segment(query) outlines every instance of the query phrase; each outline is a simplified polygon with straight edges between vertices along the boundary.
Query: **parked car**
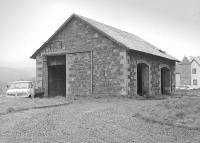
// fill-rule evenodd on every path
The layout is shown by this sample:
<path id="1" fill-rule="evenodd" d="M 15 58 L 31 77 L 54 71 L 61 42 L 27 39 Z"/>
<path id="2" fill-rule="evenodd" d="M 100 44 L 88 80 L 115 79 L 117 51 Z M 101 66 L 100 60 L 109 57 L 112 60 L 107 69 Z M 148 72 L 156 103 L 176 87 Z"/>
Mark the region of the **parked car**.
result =
<path id="1" fill-rule="evenodd" d="M 34 88 L 33 83 L 32 81 L 17 81 L 9 83 L 9 85 L 7 87 L 6 95 L 8 96 L 23 97 L 34 97 L 35 92 Z"/>

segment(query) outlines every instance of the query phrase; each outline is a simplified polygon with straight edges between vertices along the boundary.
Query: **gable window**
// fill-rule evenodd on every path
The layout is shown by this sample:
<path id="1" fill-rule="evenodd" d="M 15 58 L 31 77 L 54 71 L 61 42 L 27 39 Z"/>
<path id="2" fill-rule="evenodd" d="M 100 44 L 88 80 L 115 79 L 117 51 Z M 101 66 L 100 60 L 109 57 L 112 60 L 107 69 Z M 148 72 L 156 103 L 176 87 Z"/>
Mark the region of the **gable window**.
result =
<path id="1" fill-rule="evenodd" d="M 193 81 L 193 85 L 197 85 L 198 84 L 197 79 L 194 79 Z"/>
<path id="2" fill-rule="evenodd" d="M 196 68 L 193 68 L 192 70 L 192 74 L 196 74 Z"/>
<path id="3" fill-rule="evenodd" d="M 54 47 L 57 49 L 62 49 L 62 41 L 55 41 L 54 43 Z"/>

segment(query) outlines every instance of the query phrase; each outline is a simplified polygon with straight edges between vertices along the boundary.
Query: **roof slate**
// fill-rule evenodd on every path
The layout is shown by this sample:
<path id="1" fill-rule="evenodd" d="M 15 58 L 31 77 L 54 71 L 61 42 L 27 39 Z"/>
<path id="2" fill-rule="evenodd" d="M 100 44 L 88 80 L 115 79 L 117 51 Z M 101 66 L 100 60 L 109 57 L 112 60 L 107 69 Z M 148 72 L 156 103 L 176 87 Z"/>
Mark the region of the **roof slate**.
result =
<path id="1" fill-rule="evenodd" d="M 75 17 L 80 19 L 91 25 L 91 26 L 100 31 L 107 36 L 113 40 L 113 41 L 123 45 L 124 46 L 129 49 L 142 52 L 149 54 L 154 55 L 165 58 L 170 60 L 177 61 L 179 61 L 178 60 L 167 53 L 159 49 L 147 42 L 137 36 L 127 32 L 121 30 L 110 26 L 96 21 L 76 14 L 73 14 L 55 33 L 49 39 L 46 43 L 58 32 L 60 31 L 58 30 L 65 26 L 72 17 Z M 31 58 L 35 58 L 37 54 L 43 46 L 41 46 L 31 57 Z"/>

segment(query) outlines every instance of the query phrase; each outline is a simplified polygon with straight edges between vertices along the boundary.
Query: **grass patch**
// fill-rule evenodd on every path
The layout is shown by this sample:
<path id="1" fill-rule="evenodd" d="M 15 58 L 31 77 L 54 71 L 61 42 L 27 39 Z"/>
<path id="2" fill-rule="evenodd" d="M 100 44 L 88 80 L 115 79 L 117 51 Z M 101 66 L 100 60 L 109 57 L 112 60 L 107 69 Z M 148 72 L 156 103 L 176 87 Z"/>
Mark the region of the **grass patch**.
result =
<path id="1" fill-rule="evenodd" d="M 8 107 L 10 108 L 7 108 L 7 113 L 14 112 L 16 110 L 12 107 Z"/>
<path id="2" fill-rule="evenodd" d="M 146 117 L 149 119 L 150 119 L 167 123 L 167 124 L 171 124 L 176 125 L 188 127 L 195 128 L 195 127 L 200 128 L 200 97 L 190 97 L 184 96 L 180 98 L 169 98 L 160 102 L 159 102 L 155 105 L 154 105 L 141 109 L 141 112 L 142 116 Z"/>
<path id="3" fill-rule="evenodd" d="M 28 98 L 19 98 L 15 97 L 11 98 L 7 97 L 0 97 L 0 115 L 4 115 L 10 113 L 23 111 L 31 109 L 49 108 L 52 107 L 63 106 L 67 105 L 71 103 L 72 102 L 68 100 L 64 97 L 45 98 L 36 98 L 32 99 Z"/>
<path id="4" fill-rule="evenodd" d="M 170 126 L 184 128 L 190 130 L 200 130 L 200 127 L 185 126 L 185 125 L 180 124 L 176 124 L 170 123 L 165 121 L 157 120 L 153 118 L 146 117 L 139 113 L 135 113 L 137 114 L 132 115 L 132 117 L 137 118 L 149 123 L 157 124 Z"/>
<path id="5" fill-rule="evenodd" d="M 133 97 L 138 100 L 163 100 L 168 98 L 168 96 L 162 95 L 146 96 L 138 96 L 140 95 Z"/>
<path id="6" fill-rule="evenodd" d="M 175 114 L 176 117 L 180 119 L 183 119 L 186 115 L 187 114 L 183 111 L 177 111 Z"/>

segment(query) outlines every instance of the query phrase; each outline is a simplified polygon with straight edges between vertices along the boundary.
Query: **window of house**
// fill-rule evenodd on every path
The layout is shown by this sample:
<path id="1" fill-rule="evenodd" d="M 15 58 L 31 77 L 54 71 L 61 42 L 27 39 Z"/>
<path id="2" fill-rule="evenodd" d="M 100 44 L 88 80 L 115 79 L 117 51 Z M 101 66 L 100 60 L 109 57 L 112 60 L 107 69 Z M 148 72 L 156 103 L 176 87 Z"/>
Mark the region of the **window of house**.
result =
<path id="1" fill-rule="evenodd" d="M 196 74 L 196 68 L 193 68 L 192 70 L 192 74 Z"/>
<path id="2" fill-rule="evenodd" d="M 198 83 L 197 84 L 197 79 L 194 79 L 193 81 L 193 85 L 197 85 Z"/>

